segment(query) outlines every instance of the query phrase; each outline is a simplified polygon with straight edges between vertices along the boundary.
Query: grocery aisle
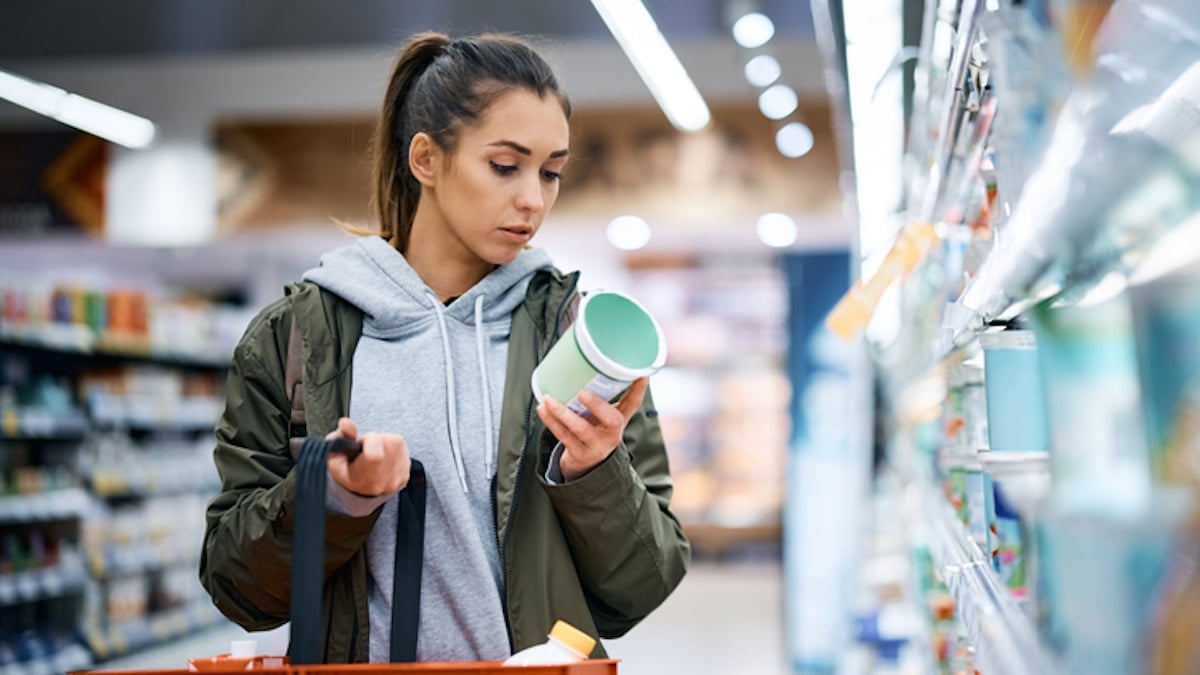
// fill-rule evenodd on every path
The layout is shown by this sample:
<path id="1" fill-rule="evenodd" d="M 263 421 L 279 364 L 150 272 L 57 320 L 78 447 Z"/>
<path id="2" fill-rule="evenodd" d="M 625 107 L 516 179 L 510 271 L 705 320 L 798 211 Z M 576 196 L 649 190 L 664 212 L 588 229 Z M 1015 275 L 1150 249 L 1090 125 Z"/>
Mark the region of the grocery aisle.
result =
<path id="1" fill-rule="evenodd" d="M 620 675 L 659 675 L 681 673 L 692 675 L 782 675 L 786 672 L 782 635 L 781 567 L 778 563 L 757 561 L 729 563 L 697 562 L 676 592 L 648 620 L 622 639 L 607 642 L 612 657 L 621 659 Z M 229 640 L 246 638 L 245 632 L 229 625 L 102 665 L 103 670 L 166 668 L 184 668 L 190 657 L 227 650 Z M 265 652 L 286 650 L 286 629 L 251 635 Z"/>

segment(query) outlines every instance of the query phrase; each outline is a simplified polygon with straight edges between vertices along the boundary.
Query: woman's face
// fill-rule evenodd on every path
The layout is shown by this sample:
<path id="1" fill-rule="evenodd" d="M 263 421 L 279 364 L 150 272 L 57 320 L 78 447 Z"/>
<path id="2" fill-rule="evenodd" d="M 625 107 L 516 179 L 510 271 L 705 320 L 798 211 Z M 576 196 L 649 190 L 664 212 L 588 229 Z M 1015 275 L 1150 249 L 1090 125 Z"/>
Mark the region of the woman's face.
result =
<path id="1" fill-rule="evenodd" d="M 557 97 L 550 95 L 544 98 L 523 88 L 502 93 L 489 107 L 476 125 L 465 127 L 460 132 L 457 147 L 447 160 L 441 155 L 435 163 L 433 179 L 421 199 L 432 199 L 434 208 L 429 215 L 441 220 L 441 226 L 422 234 L 435 238 L 442 254 L 458 254 L 468 259 L 499 266 L 511 262 L 530 241 L 557 199 L 561 173 L 567 161 L 569 134 L 568 122 Z"/>

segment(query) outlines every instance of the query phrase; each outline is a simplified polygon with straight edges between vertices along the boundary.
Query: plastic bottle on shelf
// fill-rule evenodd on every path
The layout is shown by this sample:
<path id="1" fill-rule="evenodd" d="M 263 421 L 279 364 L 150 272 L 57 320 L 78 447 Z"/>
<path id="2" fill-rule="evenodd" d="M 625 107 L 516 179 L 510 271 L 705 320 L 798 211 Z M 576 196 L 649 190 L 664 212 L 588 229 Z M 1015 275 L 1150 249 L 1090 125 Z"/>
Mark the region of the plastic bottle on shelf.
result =
<path id="1" fill-rule="evenodd" d="M 594 647 L 596 640 L 578 629 L 559 619 L 551 629 L 546 642 L 519 651 L 503 662 L 504 666 L 556 665 L 574 663 L 586 660 Z"/>

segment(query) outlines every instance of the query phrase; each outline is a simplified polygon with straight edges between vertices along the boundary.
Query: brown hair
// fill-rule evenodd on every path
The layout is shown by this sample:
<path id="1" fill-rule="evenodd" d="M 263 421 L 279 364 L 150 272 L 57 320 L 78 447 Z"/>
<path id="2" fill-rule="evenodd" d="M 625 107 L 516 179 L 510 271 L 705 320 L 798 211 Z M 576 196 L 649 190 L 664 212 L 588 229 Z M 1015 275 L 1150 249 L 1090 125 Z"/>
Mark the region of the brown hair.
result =
<path id="1" fill-rule="evenodd" d="M 402 252 L 406 249 L 420 194 L 420 184 L 409 170 L 408 151 L 415 133 L 424 132 L 444 151 L 453 152 L 463 127 L 476 123 L 491 103 L 502 94 L 517 89 L 526 89 L 544 98 L 548 93 L 557 96 L 568 119 L 571 112 L 569 100 L 559 87 L 552 69 L 528 44 L 513 36 L 492 34 L 453 40 L 440 33 L 427 32 L 416 35 L 407 42 L 398 57 L 391 74 L 374 136 L 374 200 L 379 222 L 378 234 Z"/>

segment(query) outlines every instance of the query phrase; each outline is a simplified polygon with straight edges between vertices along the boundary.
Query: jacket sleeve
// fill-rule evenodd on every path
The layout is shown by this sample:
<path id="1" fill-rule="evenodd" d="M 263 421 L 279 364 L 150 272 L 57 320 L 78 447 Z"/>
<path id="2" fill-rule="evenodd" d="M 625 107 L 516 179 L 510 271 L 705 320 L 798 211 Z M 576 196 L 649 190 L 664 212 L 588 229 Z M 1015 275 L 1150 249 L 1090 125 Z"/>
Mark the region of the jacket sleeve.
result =
<path id="1" fill-rule="evenodd" d="M 621 444 L 606 460 L 578 480 L 554 486 L 544 480 L 548 452 L 543 452 L 538 473 L 563 525 L 591 611 L 601 638 L 620 637 L 658 607 L 679 584 L 690 565 L 690 545 L 669 506 L 672 490 L 668 459 L 652 398 L 648 390 L 642 409 L 636 412 L 627 427 Z"/>
<path id="2" fill-rule="evenodd" d="M 288 423 L 291 405 L 284 391 L 284 368 L 291 315 L 284 300 L 256 316 L 236 349 L 227 376 L 225 409 L 215 429 L 214 461 L 222 482 L 222 492 L 209 503 L 199 576 L 220 612 L 248 630 L 266 630 L 286 623 L 289 615 L 294 498 L 293 459 L 288 448 Z M 378 512 L 358 519 L 327 511 L 325 576 L 348 561 L 364 543 Z"/>

